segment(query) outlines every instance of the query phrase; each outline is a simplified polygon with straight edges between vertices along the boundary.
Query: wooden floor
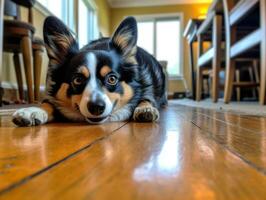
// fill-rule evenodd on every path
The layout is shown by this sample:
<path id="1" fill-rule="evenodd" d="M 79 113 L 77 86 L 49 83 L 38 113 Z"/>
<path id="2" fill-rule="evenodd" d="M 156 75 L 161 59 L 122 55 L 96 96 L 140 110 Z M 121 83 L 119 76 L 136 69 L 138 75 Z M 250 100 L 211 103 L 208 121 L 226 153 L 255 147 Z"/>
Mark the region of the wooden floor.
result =
<path id="1" fill-rule="evenodd" d="M 218 112 L 181 106 L 175 106 L 170 103 L 169 107 L 161 112 L 161 118 L 159 124 L 141 123 L 114 123 L 97 126 L 90 126 L 86 124 L 51 124 L 43 126 L 28 128 L 15 128 L 10 121 L 10 117 L 2 117 L 0 131 L 0 199 L 89 199 L 104 199 L 125 200 L 129 199 L 152 200 L 180 200 L 194 199 L 201 200 L 215 199 L 220 200 L 249 200 L 266 199 L 266 119 Z"/>

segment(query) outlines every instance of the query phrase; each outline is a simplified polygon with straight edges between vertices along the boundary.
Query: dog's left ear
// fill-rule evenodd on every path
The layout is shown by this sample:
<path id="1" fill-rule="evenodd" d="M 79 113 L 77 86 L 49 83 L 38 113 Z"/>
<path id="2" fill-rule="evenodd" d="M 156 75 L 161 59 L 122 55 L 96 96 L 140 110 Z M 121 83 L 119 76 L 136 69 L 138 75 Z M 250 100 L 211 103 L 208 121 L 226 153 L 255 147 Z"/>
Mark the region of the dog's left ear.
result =
<path id="1" fill-rule="evenodd" d="M 137 23 L 134 17 L 127 17 L 119 26 L 115 32 L 112 38 L 112 44 L 117 51 L 126 59 L 129 59 L 136 54 L 137 34 Z"/>
<path id="2" fill-rule="evenodd" d="M 59 65 L 63 63 L 69 55 L 72 55 L 78 52 L 79 48 L 77 43 L 68 27 L 60 20 L 56 17 L 50 16 L 51 17 L 47 17 L 44 23 L 43 33 L 47 51 L 50 61 L 53 65 Z"/>

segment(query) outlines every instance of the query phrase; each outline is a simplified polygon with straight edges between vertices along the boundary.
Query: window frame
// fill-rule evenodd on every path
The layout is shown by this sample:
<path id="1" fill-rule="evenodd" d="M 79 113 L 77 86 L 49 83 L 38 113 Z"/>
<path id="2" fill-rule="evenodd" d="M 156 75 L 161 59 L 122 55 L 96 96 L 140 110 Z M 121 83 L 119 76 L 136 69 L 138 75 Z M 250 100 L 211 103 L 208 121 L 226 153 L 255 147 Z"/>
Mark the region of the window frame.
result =
<path id="1" fill-rule="evenodd" d="M 75 13 L 75 0 L 73 0 L 73 4 L 71 7 L 69 0 L 67 0 L 63 1 L 68 3 L 64 4 L 62 9 L 63 11 L 63 15 L 61 20 L 67 25 L 75 36 L 76 36 L 76 30 Z M 45 6 L 47 5 L 43 5 L 41 2 L 37 0 L 35 5 L 36 9 L 46 16 L 54 16 L 56 15 Z"/>
<path id="2" fill-rule="evenodd" d="M 143 22 L 152 21 L 155 23 L 158 21 L 165 21 L 178 19 L 180 22 L 180 57 L 179 66 L 180 64 L 179 70 L 179 74 L 177 75 L 173 75 L 169 74 L 169 80 L 183 80 L 184 76 L 184 42 L 183 38 L 184 20 L 184 15 L 181 11 L 180 13 L 174 13 L 160 14 L 156 14 L 138 15 L 134 15 L 135 19 L 136 17 L 137 22 Z M 154 24 L 153 29 L 154 27 L 154 53 L 156 56 L 156 50 L 157 44 L 156 45 L 157 34 L 156 27 Z"/>
<path id="3" fill-rule="evenodd" d="M 76 30 L 77 38 L 79 41 L 79 28 L 80 24 L 79 15 L 79 11 L 78 13 L 80 1 L 83 1 L 85 5 L 86 5 L 88 10 L 91 9 L 93 10 L 95 17 L 93 24 L 89 23 L 88 28 L 88 34 L 91 35 L 91 32 L 95 38 L 94 39 L 98 38 L 100 34 L 99 31 L 99 27 L 98 20 L 99 22 L 98 12 L 98 8 L 94 1 L 95 0 L 79 0 L 77 1 L 76 12 L 77 21 Z M 96 31 L 94 28 L 93 33 L 92 33 L 89 26 L 94 26 L 96 27 Z M 93 39 L 89 37 L 88 40 L 88 42 L 91 42 Z M 91 14 L 89 12 L 89 10 L 87 14 Z"/>

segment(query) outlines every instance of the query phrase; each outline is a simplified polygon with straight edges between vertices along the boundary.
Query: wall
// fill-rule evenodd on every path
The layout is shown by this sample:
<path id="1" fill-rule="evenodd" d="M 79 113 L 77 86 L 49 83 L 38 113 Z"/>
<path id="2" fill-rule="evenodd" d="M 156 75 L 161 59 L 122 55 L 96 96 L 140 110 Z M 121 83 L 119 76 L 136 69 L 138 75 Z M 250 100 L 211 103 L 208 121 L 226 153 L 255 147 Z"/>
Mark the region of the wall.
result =
<path id="1" fill-rule="evenodd" d="M 94 0 L 95 4 L 97 8 L 99 22 L 98 20 L 100 32 L 105 36 L 109 36 L 110 30 L 110 26 L 111 22 L 110 21 L 111 11 L 109 6 L 107 2 L 107 0 Z M 8 53 L 4 53 L 3 60 L 3 72 L 2 70 L 3 76 L 3 87 L 6 88 L 16 88 L 16 80 L 13 62 L 12 56 L 13 55 Z M 34 22 L 33 24 L 36 29 L 35 37 L 36 36 L 42 38 L 43 24 L 44 21 L 46 17 L 46 15 L 38 9 L 34 8 L 33 12 L 33 16 Z M 48 58 L 45 54 L 42 70 L 41 83 L 41 85 L 45 85 L 46 74 L 48 63 Z M 21 16 L 23 21 L 27 21 L 27 16 L 28 14 L 26 9 L 22 9 L 21 12 Z M 24 83 L 25 85 L 24 71 L 23 71 L 23 75 Z M 21 60 L 22 62 L 22 57 Z"/>
<path id="2" fill-rule="evenodd" d="M 125 16 L 143 15 L 148 14 L 156 14 L 177 13 L 183 13 L 184 17 L 184 24 L 183 26 L 184 28 L 190 18 L 198 18 L 198 17 L 206 14 L 209 4 L 188 4 L 184 5 L 180 4 L 179 5 L 159 6 L 150 7 L 122 8 L 112 8 L 111 11 L 111 31 L 113 32 L 118 25 Z M 191 80 L 190 76 L 189 63 L 188 46 L 186 41 L 184 38 L 183 42 L 184 42 L 183 48 L 184 46 L 183 52 L 184 50 L 183 56 L 184 54 L 184 76 L 187 81 L 188 87 L 191 88 Z M 171 92 L 184 91 L 184 85 L 182 81 L 178 80 L 172 80 L 170 81 L 169 82 L 169 90 L 170 94 Z"/>
<path id="3" fill-rule="evenodd" d="M 102 36 L 108 37 L 110 34 L 111 15 L 111 10 L 107 1 L 108 0 L 95 0 L 95 2 L 98 8 L 98 14 L 99 22 L 100 32 L 104 35 Z"/>

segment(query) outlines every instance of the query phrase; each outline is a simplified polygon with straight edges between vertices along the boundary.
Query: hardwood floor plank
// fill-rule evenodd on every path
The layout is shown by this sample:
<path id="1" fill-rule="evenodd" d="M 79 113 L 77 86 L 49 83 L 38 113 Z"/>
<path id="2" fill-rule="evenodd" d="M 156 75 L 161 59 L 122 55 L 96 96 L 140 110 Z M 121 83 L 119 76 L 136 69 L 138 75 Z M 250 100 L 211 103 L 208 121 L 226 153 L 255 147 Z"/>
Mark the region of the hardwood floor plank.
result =
<path id="1" fill-rule="evenodd" d="M 233 126 L 239 127 L 239 128 L 248 130 L 253 132 L 262 134 L 266 134 L 266 118 L 260 117 L 244 116 L 227 113 L 221 113 L 217 112 L 210 114 L 206 114 L 206 112 L 203 113 L 199 112 L 198 111 L 199 114 L 204 115 L 209 117 L 220 121 L 230 125 Z"/>
<path id="2" fill-rule="evenodd" d="M 167 109 L 162 112 L 159 124 L 143 123 L 128 123 L 109 137 L 95 143 L 89 148 L 73 157 L 19 186 L 0 195 L 0 199 L 20 199 L 24 197 L 28 199 L 139 199 L 167 199 L 182 199 L 202 199 L 257 200 L 266 198 L 266 176 L 256 170 L 214 140 L 198 127 L 194 125 L 180 114 L 180 108 L 175 106 Z"/>
<path id="3" fill-rule="evenodd" d="M 232 125 L 255 132 L 263 134 L 266 134 L 266 118 L 263 117 L 246 115 L 233 113 L 227 112 L 222 112 L 224 111 L 219 112 L 214 110 L 198 108 L 196 108 L 185 106 L 183 106 L 179 108 L 183 108 L 181 110 L 186 109 L 184 110 L 188 109 L 194 112 L 211 117 L 211 118 L 219 120 L 229 124 Z"/>
<path id="4" fill-rule="evenodd" d="M 22 182 L 55 164 L 62 161 L 67 157 L 83 148 L 87 147 L 95 141 L 103 138 L 109 135 L 110 133 L 124 125 L 125 123 L 119 123 L 107 124 L 100 126 L 95 126 L 84 124 L 73 124 L 75 123 L 61 124 L 57 123 L 34 127 L 30 127 L 16 128 L 11 122 L 10 117 L 5 117 L 1 116 L 0 121 L 0 191 L 4 190 Z"/>
<path id="5" fill-rule="evenodd" d="M 183 116 L 192 122 L 201 129 L 206 135 L 225 147 L 246 162 L 251 164 L 255 168 L 260 171 L 266 175 L 266 132 L 259 132 L 251 131 L 247 128 L 243 128 L 239 126 L 233 124 L 238 120 L 241 121 L 241 117 L 238 118 L 231 115 L 227 118 L 228 113 L 223 113 L 225 121 L 217 120 L 216 113 L 213 114 L 212 117 L 204 115 L 195 111 L 194 108 L 189 108 L 179 107 L 179 113 L 182 113 Z M 243 126 L 245 127 L 254 126 L 253 122 L 250 122 L 246 119 L 242 119 L 247 123 Z M 263 130 L 265 125 L 263 119 L 261 124 L 256 124 L 258 129 Z M 221 113 L 218 113 L 218 117 L 220 117 Z M 261 128 L 258 127 L 261 126 Z"/>

